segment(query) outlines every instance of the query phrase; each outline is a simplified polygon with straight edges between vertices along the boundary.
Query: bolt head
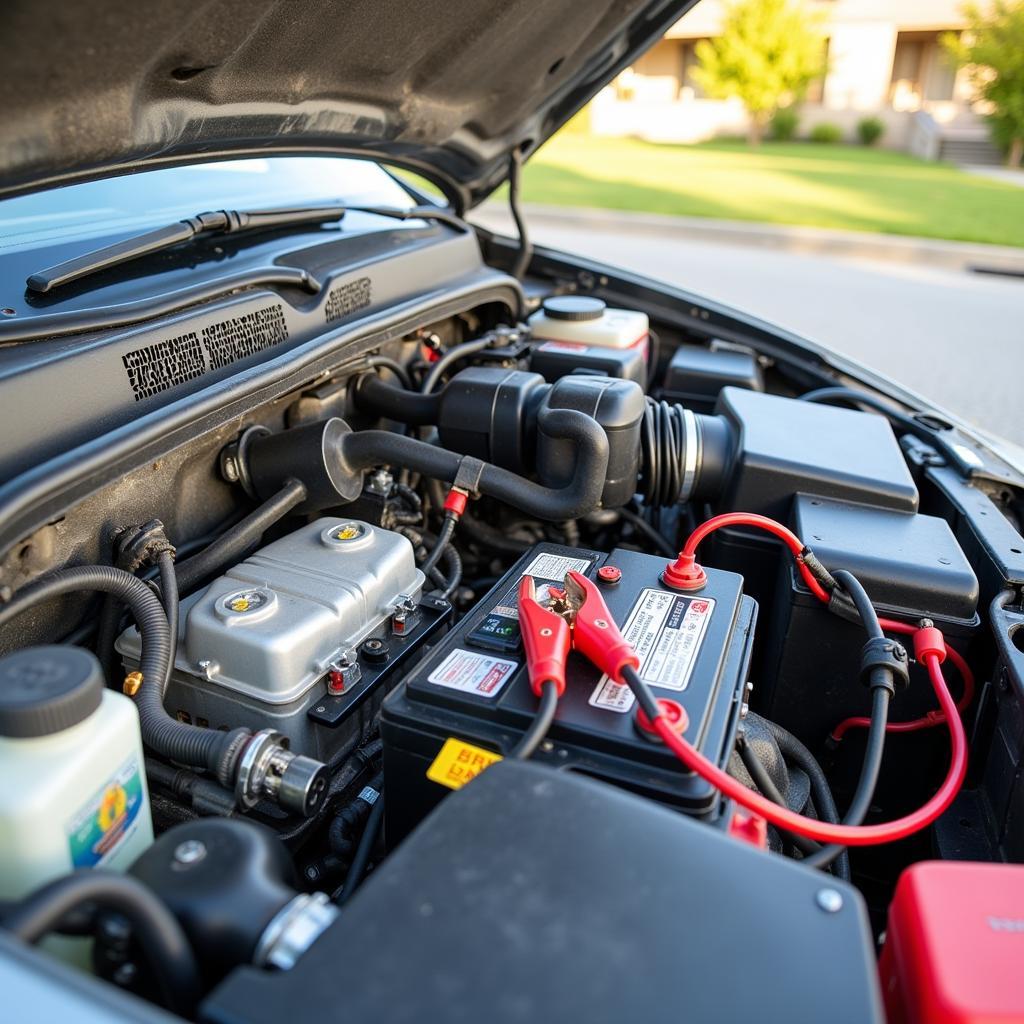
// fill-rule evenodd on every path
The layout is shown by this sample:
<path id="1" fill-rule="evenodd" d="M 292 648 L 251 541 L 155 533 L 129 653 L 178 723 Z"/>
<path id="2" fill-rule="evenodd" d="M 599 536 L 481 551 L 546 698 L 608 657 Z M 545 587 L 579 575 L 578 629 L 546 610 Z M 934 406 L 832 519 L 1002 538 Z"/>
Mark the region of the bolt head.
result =
<path id="1" fill-rule="evenodd" d="M 819 890 L 815 896 L 815 901 L 818 907 L 823 911 L 827 913 L 833 914 L 838 912 L 843 908 L 844 902 L 842 895 L 837 889 L 826 887 Z"/>
<path id="2" fill-rule="evenodd" d="M 186 840 L 178 845 L 175 849 L 173 856 L 176 863 L 182 865 L 190 865 L 198 862 L 205 858 L 207 851 L 205 844 L 198 840 Z"/>

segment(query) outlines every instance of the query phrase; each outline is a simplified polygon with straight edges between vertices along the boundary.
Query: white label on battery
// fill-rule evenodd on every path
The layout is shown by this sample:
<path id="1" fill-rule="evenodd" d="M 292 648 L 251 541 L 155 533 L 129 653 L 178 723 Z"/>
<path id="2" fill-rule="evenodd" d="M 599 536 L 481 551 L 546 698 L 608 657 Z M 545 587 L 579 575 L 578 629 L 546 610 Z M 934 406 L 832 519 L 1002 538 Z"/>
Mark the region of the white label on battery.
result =
<path id="1" fill-rule="evenodd" d="M 431 683 L 488 698 L 494 698 L 518 667 L 518 662 L 486 654 L 455 648 L 427 678 Z"/>
<path id="2" fill-rule="evenodd" d="M 713 599 L 678 595 L 655 589 L 645 589 L 633 608 L 622 633 L 640 658 L 639 674 L 644 681 L 657 687 L 678 691 L 686 689 L 715 604 Z M 589 699 L 590 706 L 626 713 L 632 708 L 635 698 L 627 686 L 618 684 L 604 675 Z"/>
<path id="3" fill-rule="evenodd" d="M 529 575 L 539 581 L 555 581 L 559 586 L 568 572 L 574 570 L 585 574 L 592 560 L 561 556 L 551 553 L 540 553 L 530 563 L 519 578 Z M 517 595 L 518 579 L 515 586 L 509 588 L 503 596 L 506 603 L 498 603 L 492 610 L 493 614 L 518 619 L 517 606 L 510 601 Z M 549 587 L 547 583 L 538 583 L 536 598 L 543 605 L 547 600 Z"/>
<path id="4" fill-rule="evenodd" d="M 362 789 L 358 795 L 358 798 L 369 805 L 375 804 L 380 795 L 378 791 L 370 786 L 367 786 Z"/>

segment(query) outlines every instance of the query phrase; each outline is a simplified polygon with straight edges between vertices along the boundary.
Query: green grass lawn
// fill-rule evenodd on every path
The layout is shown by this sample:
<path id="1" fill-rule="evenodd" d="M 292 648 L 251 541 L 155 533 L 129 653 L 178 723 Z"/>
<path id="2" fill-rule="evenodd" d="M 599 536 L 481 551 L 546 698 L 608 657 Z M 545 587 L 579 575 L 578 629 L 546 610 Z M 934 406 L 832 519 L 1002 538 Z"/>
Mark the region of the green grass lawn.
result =
<path id="1" fill-rule="evenodd" d="M 767 143 L 754 151 L 737 141 L 719 141 L 695 145 L 669 145 L 564 132 L 547 143 L 527 165 L 522 183 L 525 202 L 604 208 L 854 230 L 1024 246 L 1024 188 L 973 176 L 949 165 L 922 162 L 907 155 L 879 149 L 799 143 Z"/>

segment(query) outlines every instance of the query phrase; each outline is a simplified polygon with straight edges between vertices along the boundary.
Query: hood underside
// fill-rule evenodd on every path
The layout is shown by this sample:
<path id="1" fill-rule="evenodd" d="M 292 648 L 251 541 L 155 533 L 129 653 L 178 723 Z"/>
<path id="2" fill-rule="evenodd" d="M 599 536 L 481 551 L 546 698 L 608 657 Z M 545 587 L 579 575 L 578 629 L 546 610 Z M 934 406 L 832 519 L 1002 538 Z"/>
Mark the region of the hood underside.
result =
<path id="1" fill-rule="evenodd" d="M 696 0 L 256 0 L 76 0 L 9 0 L 0 11 L 4 56 L 0 85 L 0 196 L 160 164 L 246 153 L 315 151 L 360 154 L 419 171 L 439 184 L 460 209 L 479 202 L 505 179 L 512 150 L 533 151 L 605 84 L 649 46 Z"/>

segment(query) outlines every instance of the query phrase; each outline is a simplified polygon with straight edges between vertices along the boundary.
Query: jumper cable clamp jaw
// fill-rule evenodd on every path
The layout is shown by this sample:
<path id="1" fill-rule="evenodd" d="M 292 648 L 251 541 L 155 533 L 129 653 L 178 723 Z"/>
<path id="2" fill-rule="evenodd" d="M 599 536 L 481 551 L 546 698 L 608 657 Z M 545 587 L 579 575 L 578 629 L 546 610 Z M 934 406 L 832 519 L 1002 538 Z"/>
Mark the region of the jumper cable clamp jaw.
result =
<path id="1" fill-rule="evenodd" d="M 561 697 L 565 688 L 565 666 L 570 650 L 575 649 L 617 683 L 623 683 L 622 671 L 628 666 L 638 668 L 640 660 L 618 629 L 596 583 L 574 569 L 564 576 L 564 590 L 551 590 L 549 608 L 537 602 L 535 584 L 532 576 L 524 576 L 520 581 L 518 593 L 518 609 L 530 683 L 535 694 L 539 697 L 544 683 L 551 681 Z"/>

